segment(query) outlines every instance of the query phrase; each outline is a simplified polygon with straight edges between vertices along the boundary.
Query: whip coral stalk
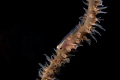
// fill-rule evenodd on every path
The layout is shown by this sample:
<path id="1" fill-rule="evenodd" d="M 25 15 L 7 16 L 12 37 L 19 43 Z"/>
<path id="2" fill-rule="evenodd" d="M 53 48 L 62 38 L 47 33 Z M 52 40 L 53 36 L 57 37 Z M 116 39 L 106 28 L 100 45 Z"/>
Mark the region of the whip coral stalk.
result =
<path id="1" fill-rule="evenodd" d="M 100 25 L 98 23 L 101 19 L 96 17 L 97 14 L 102 13 L 107 13 L 100 10 L 107 8 L 102 6 L 102 0 L 87 0 L 87 3 L 83 2 L 87 5 L 88 5 L 88 9 L 85 9 L 86 12 L 83 17 L 79 18 L 81 19 L 81 23 L 80 23 L 66 36 L 63 39 L 57 47 L 56 52 L 56 54 L 53 54 L 50 59 L 45 53 L 46 58 L 49 62 L 49 64 L 47 63 L 44 65 L 40 64 L 41 68 L 42 67 L 39 71 L 39 75 L 41 78 L 41 80 L 55 80 L 54 74 L 58 72 L 59 72 L 60 68 L 63 64 L 71 62 L 70 61 L 69 56 L 70 56 L 69 51 L 70 53 L 72 49 L 78 49 L 76 48 L 82 45 L 80 44 L 84 41 L 87 41 L 90 45 L 90 39 L 87 38 L 87 34 L 88 34 L 96 41 L 97 41 L 95 37 L 94 38 L 93 34 L 98 33 L 100 36 L 100 34 L 95 28 L 97 27 L 105 31 L 105 29 Z"/>

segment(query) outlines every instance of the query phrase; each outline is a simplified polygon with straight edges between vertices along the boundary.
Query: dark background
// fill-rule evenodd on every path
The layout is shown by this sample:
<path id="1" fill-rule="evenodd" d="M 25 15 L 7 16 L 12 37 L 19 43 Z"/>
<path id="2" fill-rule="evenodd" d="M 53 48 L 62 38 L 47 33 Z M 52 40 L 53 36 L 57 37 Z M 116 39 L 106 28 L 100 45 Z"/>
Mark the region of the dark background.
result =
<path id="1" fill-rule="evenodd" d="M 0 14 L 1 12 L 0 19 L 0 71 L 1 75 L 0 76 L 0 80 L 34 80 L 39 77 L 38 76 L 38 69 L 41 67 L 37 64 L 40 63 L 44 64 L 46 60 L 44 55 L 42 54 L 46 54 L 49 56 L 54 52 L 53 48 L 55 48 L 65 35 L 78 24 L 80 15 L 81 16 L 83 16 L 84 12 L 83 7 L 87 8 L 82 2 L 82 0 L 76 1 L 71 0 L 67 2 L 63 1 L 45 1 L 39 2 L 41 1 L 35 2 L 19 2 L 21 1 L 15 2 L 2 2 L 1 9 Z M 114 22 L 117 17 L 114 17 L 118 14 L 115 15 L 114 6 L 115 5 L 112 0 L 104 0 L 103 4 L 108 7 L 105 11 L 109 13 L 105 14 L 99 14 L 98 16 L 103 17 L 101 18 L 106 19 L 100 23 L 106 30 L 105 32 L 97 28 L 97 29 L 101 34 L 103 36 L 96 35 L 96 37 L 98 41 L 97 44 L 91 37 L 92 41 L 92 42 L 90 46 L 85 42 L 83 44 L 84 46 L 77 49 L 80 52 L 73 53 L 71 54 L 75 54 L 75 57 L 71 57 L 71 62 L 63 67 L 61 68 L 60 75 L 55 75 L 61 80 L 75 80 L 79 79 L 84 80 L 90 79 L 95 80 L 102 79 L 106 79 L 110 78 L 111 79 L 115 79 L 114 72 L 117 66 L 116 62 L 117 60 L 115 53 L 116 55 L 116 50 L 114 50 L 115 46 L 114 44 L 118 44 L 117 42 L 117 38 L 114 34 L 117 27 Z"/>

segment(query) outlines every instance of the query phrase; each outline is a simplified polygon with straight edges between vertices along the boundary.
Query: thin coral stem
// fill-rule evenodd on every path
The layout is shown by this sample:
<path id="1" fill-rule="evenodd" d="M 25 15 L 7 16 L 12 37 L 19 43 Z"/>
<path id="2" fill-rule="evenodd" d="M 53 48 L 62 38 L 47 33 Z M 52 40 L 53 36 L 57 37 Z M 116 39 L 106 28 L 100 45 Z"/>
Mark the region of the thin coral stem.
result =
<path id="1" fill-rule="evenodd" d="M 43 68 L 39 71 L 39 75 L 41 78 L 41 80 L 55 80 L 54 74 L 59 72 L 61 66 L 65 64 L 65 63 L 69 63 L 70 61 L 69 56 L 70 56 L 69 52 L 71 52 L 74 48 L 76 51 L 77 47 L 79 47 L 83 41 L 87 41 L 90 45 L 91 44 L 91 40 L 87 38 L 86 34 L 90 34 L 92 38 L 96 41 L 97 41 L 95 37 L 93 35 L 94 33 L 98 33 L 100 36 L 100 33 L 96 30 L 94 29 L 96 28 L 92 26 L 94 26 L 98 27 L 104 30 L 105 30 L 103 27 L 96 23 L 98 21 L 99 23 L 100 19 L 95 16 L 100 13 L 105 13 L 100 10 L 107 8 L 105 7 L 103 7 L 102 2 L 102 0 L 87 0 L 88 2 L 89 3 L 84 3 L 88 5 L 88 9 L 85 9 L 86 12 L 83 17 L 82 20 L 81 24 L 79 24 L 65 37 L 57 47 L 58 48 L 54 51 L 56 51 L 56 55 L 52 55 L 50 59 L 47 55 L 45 55 L 47 60 L 50 62 L 50 65 L 48 65 L 47 62 L 45 66 L 41 64 L 39 65 Z M 98 6 L 102 6 L 102 7 L 98 7 Z"/>

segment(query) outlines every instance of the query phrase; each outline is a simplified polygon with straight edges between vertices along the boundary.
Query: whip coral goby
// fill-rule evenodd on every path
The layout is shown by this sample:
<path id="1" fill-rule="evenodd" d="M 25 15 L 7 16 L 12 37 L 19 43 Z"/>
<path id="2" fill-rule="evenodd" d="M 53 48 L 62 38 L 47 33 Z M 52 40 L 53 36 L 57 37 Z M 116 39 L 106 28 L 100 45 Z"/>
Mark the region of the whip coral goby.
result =
<path id="1" fill-rule="evenodd" d="M 81 44 L 83 41 L 87 41 L 90 45 L 91 44 L 91 40 L 87 38 L 87 34 L 88 34 L 96 41 L 97 41 L 95 37 L 92 35 L 95 33 L 100 34 L 98 35 L 102 35 L 95 29 L 97 27 L 105 31 L 105 30 L 102 26 L 97 23 L 99 23 L 101 19 L 96 17 L 97 14 L 102 13 L 107 13 L 100 10 L 107 8 L 102 5 L 102 0 L 87 0 L 87 3 L 83 2 L 87 5 L 88 5 L 88 9 L 85 9 L 86 12 L 83 17 L 79 18 L 81 19 L 81 21 L 74 29 L 69 32 L 67 36 L 66 35 L 64 39 L 63 37 L 63 39 L 60 43 L 59 45 L 58 43 L 56 50 L 55 48 L 56 54 L 51 55 L 51 58 L 49 58 L 45 53 L 46 58 L 49 62 L 49 65 L 47 62 L 45 65 L 39 64 L 42 68 L 39 71 L 39 75 L 41 78 L 41 80 L 54 80 L 56 79 L 54 75 L 55 73 L 59 72 L 60 68 L 63 64 L 68 63 L 70 62 L 69 55 L 70 57 L 69 51 L 70 53 L 72 49 L 76 50 L 77 47 L 81 46 Z"/>

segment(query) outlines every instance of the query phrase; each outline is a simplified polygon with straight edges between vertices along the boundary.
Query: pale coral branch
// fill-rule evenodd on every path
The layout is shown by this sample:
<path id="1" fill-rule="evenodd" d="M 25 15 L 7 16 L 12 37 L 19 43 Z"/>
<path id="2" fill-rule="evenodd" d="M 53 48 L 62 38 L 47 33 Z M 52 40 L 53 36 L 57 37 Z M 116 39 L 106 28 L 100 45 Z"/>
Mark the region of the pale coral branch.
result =
<path id="1" fill-rule="evenodd" d="M 87 38 L 86 34 L 90 34 L 91 37 L 96 41 L 97 41 L 95 37 L 93 35 L 94 33 L 98 33 L 100 36 L 100 33 L 94 28 L 99 27 L 101 29 L 105 30 L 102 26 L 96 23 L 100 21 L 100 19 L 96 17 L 97 14 L 102 13 L 107 13 L 100 10 L 107 8 L 102 6 L 102 0 L 86 0 L 89 2 L 84 4 L 88 5 L 88 9 L 85 9 L 86 12 L 82 18 L 81 16 L 82 22 L 75 27 L 60 43 L 57 47 L 58 48 L 54 51 L 56 51 L 56 55 L 52 55 L 50 59 L 47 55 L 45 55 L 47 60 L 50 62 L 50 65 L 48 65 L 47 62 L 45 66 L 41 64 L 39 65 L 42 67 L 39 71 L 39 75 L 41 78 L 41 80 L 55 80 L 54 74 L 58 72 L 59 72 L 61 66 L 65 64 L 65 63 L 69 63 L 70 61 L 69 57 L 67 56 L 70 56 L 69 51 L 70 53 L 72 49 L 76 49 L 75 50 L 80 46 L 83 41 L 87 41 L 90 45 L 90 39 Z M 94 27 L 95 25 L 96 27 Z"/>

